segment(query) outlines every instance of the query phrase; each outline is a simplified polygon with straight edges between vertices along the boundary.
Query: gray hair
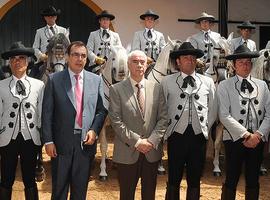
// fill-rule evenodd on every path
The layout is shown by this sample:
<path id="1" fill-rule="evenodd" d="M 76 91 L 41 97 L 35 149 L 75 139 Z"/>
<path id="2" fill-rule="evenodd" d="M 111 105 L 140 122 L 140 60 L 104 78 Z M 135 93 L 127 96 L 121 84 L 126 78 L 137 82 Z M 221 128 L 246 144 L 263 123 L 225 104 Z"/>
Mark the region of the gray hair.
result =
<path id="1" fill-rule="evenodd" d="M 128 54 L 128 63 L 129 63 L 132 57 L 136 55 L 139 55 L 144 57 L 147 62 L 147 57 L 145 53 L 143 51 L 139 50 L 134 50 L 132 51 Z"/>

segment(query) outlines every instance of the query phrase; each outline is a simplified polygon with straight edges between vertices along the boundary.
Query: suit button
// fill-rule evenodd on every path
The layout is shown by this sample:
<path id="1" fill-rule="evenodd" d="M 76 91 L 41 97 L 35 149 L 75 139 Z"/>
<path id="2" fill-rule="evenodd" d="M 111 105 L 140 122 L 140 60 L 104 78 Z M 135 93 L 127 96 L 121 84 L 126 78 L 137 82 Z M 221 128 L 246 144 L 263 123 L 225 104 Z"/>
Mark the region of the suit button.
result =
<path id="1" fill-rule="evenodd" d="M 32 118 L 32 114 L 31 113 L 27 113 L 27 115 L 26 115 L 28 119 L 31 119 Z"/>
<path id="2" fill-rule="evenodd" d="M 149 49 L 145 48 L 145 52 L 149 51 L 147 50 Z"/>
<path id="3" fill-rule="evenodd" d="M 154 40 L 152 43 L 153 46 L 157 44 L 156 43 Z"/>
<path id="4" fill-rule="evenodd" d="M 206 49 L 207 48 L 207 44 L 205 44 Z"/>
<path id="5" fill-rule="evenodd" d="M 247 101 L 246 100 L 242 100 L 241 104 L 242 103 L 244 105 L 246 105 Z"/>
<path id="6" fill-rule="evenodd" d="M 202 121 L 203 123 L 204 118 L 202 115 L 200 118 L 201 123 Z"/>
<path id="7" fill-rule="evenodd" d="M 199 99 L 199 95 L 197 94 L 195 94 L 194 97 L 197 101 Z"/>
<path id="8" fill-rule="evenodd" d="M 198 110 L 201 111 L 202 110 L 202 106 L 198 106 Z"/>
<path id="9" fill-rule="evenodd" d="M 206 59 L 206 56 L 203 56 L 203 59 Z"/>
<path id="10" fill-rule="evenodd" d="M 179 115 L 176 115 L 175 118 L 175 120 L 179 120 L 180 119 Z"/>
<path id="11" fill-rule="evenodd" d="M 147 47 L 149 44 L 149 42 L 146 42 Z"/>
<path id="12" fill-rule="evenodd" d="M 31 129 L 34 128 L 35 124 L 34 126 L 34 123 L 30 123 L 29 126 Z"/>
<path id="13" fill-rule="evenodd" d="M 98 48 L 99 52 L 101 49 L 102 48 Z"/>
<path id="14" fill-rule="evenodd" d="M 110 43 L 108 43 L 108 46 L 110 46 Z"/>
<path id="15" fill-rule="evenodd" d="M 13 103 L 12 106 L 14 109 L 18 108 L 18 104 L 17 103 Z"/>
<path id="16" fill-rule="evenodd" d="M 13 128 L 14 124 L 13 122 L 9 122 L 8 124 L 9 128 Z"/>
<path id="17" fill-rule="evenodd" d="M 261 115 L 262 113 L 262 111 L 260 110 L 258 110 L 258 114 Z"/>
<path id="18" fill-rule="evenodd" d="M 207 50 L 205 50 L 204 53 L 207 53 Z"/>
<path id="19" fill-rule="evenodd" d="M 243 120 L 241 119 L 237 121 L 241 124 L 243 124 Z"/>
<path id="20" fill-rule="evenodd" d="M 26 108 L 30 108 L 30 102 L 27 102 L 25 105 Z"/>
<path id="21" fill-rule="evenodd" d="M 181 93 L 180 96 L 182 99 L 185 98 L 186 95 L 183 93 Z"/>
<path id="22" fill-rule="evenodd" d="M 14 118 L 15 116 L 15 112 L 11 112 L 10 115 L 11 118 Z"/>
<path id="23" fill-rule="evenodd" d="M 103 45 L 103 43 L 100 43 L 100 45 Z"/>
<path id="24" fill-rule="evenodd" d="M 255 98 L 254 102 L 256 105 L 260 102 L 256 99 Z"/>
<path id="25" fill-rule="evenodd" d="M 177 109 L 178 107 L 178 110 L 180 110 L 182 109 L 182 105 L 178 105 Z"/>
<path id="26" fill-rule="evenodd" d="M 212 47 L 213 47 L 213 44 L 209 45 Z"/>
<path id="27" fill-rule="evenodd" d="M 242 109 L 240 112 L 240 114 L 244 115 L 246 112 L 246 110 Z"/>
<path id="28" fill-rule="evenodd" d="M 97 53 L 97 56 L 100 56 L 100 53 Z"/>

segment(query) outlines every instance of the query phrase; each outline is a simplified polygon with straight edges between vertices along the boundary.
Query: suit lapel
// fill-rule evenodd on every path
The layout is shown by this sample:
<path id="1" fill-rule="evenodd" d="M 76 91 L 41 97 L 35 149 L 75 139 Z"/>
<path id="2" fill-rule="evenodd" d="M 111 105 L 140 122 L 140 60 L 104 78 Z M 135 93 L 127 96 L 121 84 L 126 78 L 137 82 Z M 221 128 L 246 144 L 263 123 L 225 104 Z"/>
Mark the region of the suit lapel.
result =
<path id="1" fill-rule="evenodd" d="M 68 97 L 69 97 L 70 100 L 76 111 L 76 109 L 75 98 L 72 90 L 72 86 L 69 73 L 67 68 L 66 70 L 65 68 L 63 79 L 62 84 L 64 84 L 64 87 Z"/>
<path id="2" fill-rule="evenodd" d="M 151 112 L 151 108 L 153 107 L 149 106 L 153 104 L 150 102 L 153 102 L 153 85 L 151 84 L 146 80 L 145 81 L 145 105 L 144 103 L 145 108 L 144 119 L 148 119 L 148 114 L 152 113 Z"/>
<path id="3" fill-rule="evenodd" d="M 133 107 L 136 111 L 140 112 L 139 106 L 137 102 L 137 97 L 135 95 L 133 88 L 131 84 L 130 79 L 126 79 L 126 81 L 125 79 L 123 83 L 124 85 L 124 91 L 126 94 L 129 100 L 129 101 Z"/>

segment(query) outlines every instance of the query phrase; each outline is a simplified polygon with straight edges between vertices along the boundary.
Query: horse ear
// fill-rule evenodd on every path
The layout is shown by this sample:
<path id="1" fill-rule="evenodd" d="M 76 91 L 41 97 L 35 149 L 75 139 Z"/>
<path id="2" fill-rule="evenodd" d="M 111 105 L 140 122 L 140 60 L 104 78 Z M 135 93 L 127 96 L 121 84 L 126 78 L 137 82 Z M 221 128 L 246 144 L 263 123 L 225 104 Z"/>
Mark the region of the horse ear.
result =
<path id="1" fill-rule="evenodd" d="M 175 46 L 175 42 L 172 40 L 171 39 L 168 35 L 168 42 L 173 48 Z"/>
<path id="2" fill-rule="evenodd" d="M 68 38 L 69 38 L 70 32 L 70 28 L 68 28 L 70 27 L 66 28 L 65 36 Z"/>
<path id="3" fill-rule="evenodd" d="M 228 37 L 227 40 L 227 41 L 231 41 L 233 38 L 234 32 L 231 32 Z"/>

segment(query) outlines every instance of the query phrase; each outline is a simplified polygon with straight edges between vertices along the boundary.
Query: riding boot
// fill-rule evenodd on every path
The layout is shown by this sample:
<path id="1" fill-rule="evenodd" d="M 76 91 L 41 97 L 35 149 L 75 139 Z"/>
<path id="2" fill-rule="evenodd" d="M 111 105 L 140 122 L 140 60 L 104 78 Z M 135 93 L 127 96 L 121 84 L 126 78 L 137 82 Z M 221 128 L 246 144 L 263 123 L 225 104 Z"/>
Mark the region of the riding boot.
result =
<path id="1" fill-rule="evenodd" d="M 171 185 L 170 185 L 167 183 L 166 193 L 165 200 L 178 200 L 180 199 L 179 186 L 178 187 Z"/>
<path id="2" fill-rule="evenodd" d="M 245 200 L 258 200 L 259 198 L 259 187 L 255 188 L 250 188 L 246 187 L 245 192 Z"/>
<path id="3" fill-rule="evenodd" d="M 236 194 L 236 190 L 232 190 L 228 188 L 223 184 L 222 189 L 221 200 L 235 200 Z"/>
<path id="4" fill-rule="evenodd" d="M 0 187 L 0 199 L 3 200 L 11 200 L 12 193 L 12 189 L 8 189 L 3 187 Z"/>
<path id="5" fill-rule="evenodd" d="M 187 189 L 186 200 L 199 200 L 200 198 L 200 188 L 192 188 L 188 187 Z"/>
<path id="6" fill-rule="evenodd" d="M 39 200 L 37 187 L 33 187 L 31 188 L 25 188 L 25 200 Z"/>

